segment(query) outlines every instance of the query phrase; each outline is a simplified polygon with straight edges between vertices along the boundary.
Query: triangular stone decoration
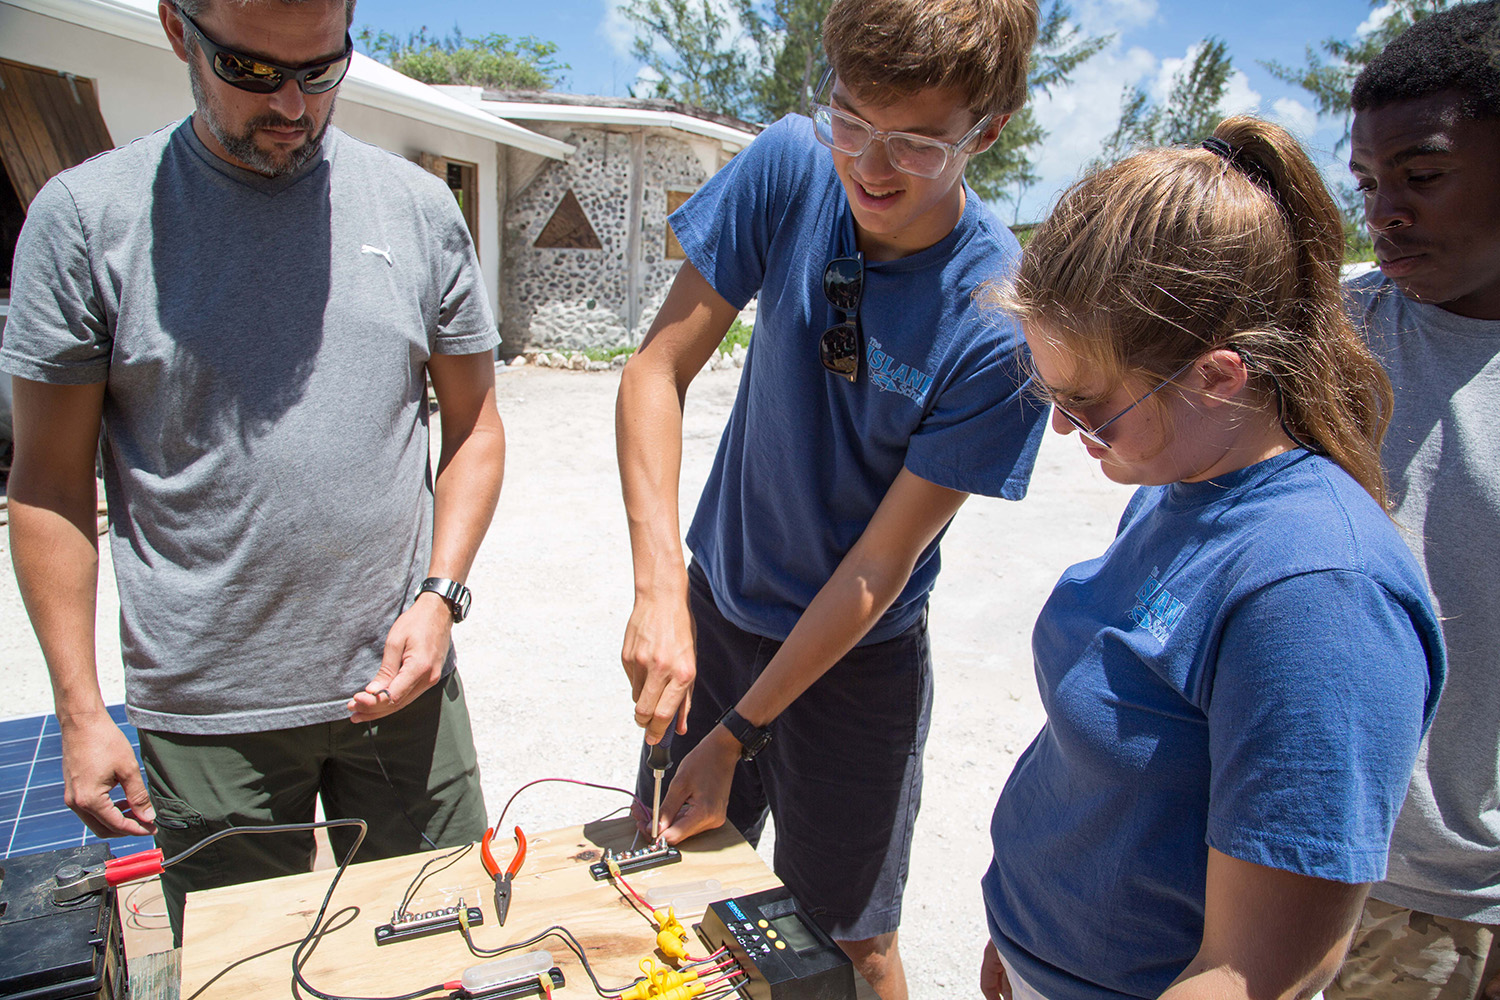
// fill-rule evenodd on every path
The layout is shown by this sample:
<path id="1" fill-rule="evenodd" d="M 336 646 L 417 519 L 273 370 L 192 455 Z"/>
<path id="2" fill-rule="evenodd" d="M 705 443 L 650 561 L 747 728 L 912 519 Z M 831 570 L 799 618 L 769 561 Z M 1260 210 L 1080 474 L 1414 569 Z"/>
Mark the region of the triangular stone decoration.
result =
<path id="1" fill-rule="evenodd" d="M 564 194 L 557 208 L 534 242 L 536 248 L 578 249 L 602 250 L 602 244 L 573 191 L 569 189 Z"/>

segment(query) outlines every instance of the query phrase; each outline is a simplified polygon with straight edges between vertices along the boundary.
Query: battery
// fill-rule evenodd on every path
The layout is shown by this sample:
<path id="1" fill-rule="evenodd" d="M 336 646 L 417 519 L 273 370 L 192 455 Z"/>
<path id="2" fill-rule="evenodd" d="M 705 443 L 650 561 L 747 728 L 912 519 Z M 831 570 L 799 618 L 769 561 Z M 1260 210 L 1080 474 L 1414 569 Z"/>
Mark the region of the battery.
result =
<path id="1" fill-rule="evenodd" d="M 57 869 L 68 863 L 88 868 L 101 865 L 111 857 L 108 844 L 98 843 L 0 860 L 0 998 L 7 1000 L 128 1000 L 127 975 L 116 891 L 110 888 L 63 903 L 54 901 Z"/>

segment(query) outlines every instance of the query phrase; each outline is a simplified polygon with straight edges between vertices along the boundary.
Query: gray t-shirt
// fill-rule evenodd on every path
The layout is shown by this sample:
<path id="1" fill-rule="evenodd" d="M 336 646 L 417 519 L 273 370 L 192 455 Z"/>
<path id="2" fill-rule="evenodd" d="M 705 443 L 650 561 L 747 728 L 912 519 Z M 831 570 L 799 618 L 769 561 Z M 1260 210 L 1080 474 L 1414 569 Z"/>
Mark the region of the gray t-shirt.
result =
<path id="1" fill-rule="evenodd" d="M 294 174 L 271 180 L 226 164 L 203 146 L 187 120 L 53 177 L 32 203 L 16 252 L 11 313 L 0 344 L 0 368 L 26 379 L 59 384 L 105 383 L 103 464 L 120 605 L 129 720 L 141 728 L 201 734 L 261 731 L 343 719 L 347 699 L 377 674 L 388 629 L 417 592 L 430 558 L 433 506 L 424 369 L 430 355 L 483 353 L 499 343 L 471 240 L 451 193 L 440 180 L 401 158 L 329 128 L 319 155 Z"/>
<path id="2" fill-rule="evenodd" d="M 1500 923 L 1500 573 L 1500 424 L 1500 322 L 1470 319 L 1409 300 L 1378 271 L 1347 282 L 1353 315 L 1385 364 L 1395 390 L 1395 410 L 1382 452 L 1399 525 L 1428 577 L 1443 624 L 1449 666 L 1448 679 L 1435 720 L 1421 749 L 1408 795 L 1395 828 L 1386 880 L 1371 891 L 1377 899 L 1423 912 L 1485 923 Z"/>

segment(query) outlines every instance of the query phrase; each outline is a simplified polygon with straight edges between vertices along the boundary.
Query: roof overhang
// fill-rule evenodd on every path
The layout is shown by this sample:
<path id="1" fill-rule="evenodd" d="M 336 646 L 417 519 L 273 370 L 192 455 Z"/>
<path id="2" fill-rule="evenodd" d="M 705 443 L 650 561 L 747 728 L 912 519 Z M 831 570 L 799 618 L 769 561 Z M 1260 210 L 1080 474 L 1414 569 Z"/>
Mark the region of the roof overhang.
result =
<path id="1" fill-rule="evenodd" d="M 403 75 L 362 54 L 356 52 L 347 77 L 338 90 L 340 99 L 496 142 L 553 159 L 565 159 L 574 151 L 572 146 L 493 116 L 445 93 Z M 0 0 L 0 6 L 9 5 L 154 47 L 170 49 L 156 14 L 156 5 L 148 0 Z"/>
<path id="2" fill-rule="evenodd" d="M 677 112 L 645 108 L 624 108 L 571 103 L 550 103 L 546 101 L 503 101 L 484 99 L 482 88 L 445 87 L 440 88 L 461 101 L 503 119 L 590 125 L 598 127 L 616 127 L 637 128 L 644 127 L 671 128 L 719 141 L 728 152 L 737 152 L 748 146 L 755 137 L 754 133 L 716 122 Z"/>

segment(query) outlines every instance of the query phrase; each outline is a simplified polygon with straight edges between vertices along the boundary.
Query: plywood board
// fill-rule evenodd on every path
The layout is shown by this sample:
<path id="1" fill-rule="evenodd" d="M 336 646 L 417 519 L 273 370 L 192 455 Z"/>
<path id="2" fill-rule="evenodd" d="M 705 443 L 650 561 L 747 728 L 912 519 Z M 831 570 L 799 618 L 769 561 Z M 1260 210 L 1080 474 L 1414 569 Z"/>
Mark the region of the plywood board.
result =
<path id="1" fill-rule="evenodd" d="M 633 822 L 623 819 L 531 836 L 526 862 L 516 877 L 506 926 L 494 926 L 492 887 L 476 849 L 428 880 L 410 908 L 423 911 L 464 901 L 483 909 L 486 923 L 472 931 L 476 945 L 492 948 L 522 940 L 558 923 L 578 937 L 605 988 L 624 986 L 638 976 L 639 959 L 653 954 L 655 930 L 609 882 L 594 882 L 587 870 L 605 848 L 628 849 L 634 840 Z M 182 998 L 285 998 L 291 994 L 291 952 L 308 931 L 329 884 L 330 872 L 318 872 L 189 894 L 186 911 L 181 992 Z M 353 996 L 394 996 L 458 978 L 466 967 L 489 960 L 471 955 L 457 932 L 377 947 L 373 928 L 387 921 L 422 863 L 445 851 L 350 865 L 329 906 L 331 928 L 321 939 L 303 975 L 322 992 Z M 749 892 L 776 886 L 780 882 L 731 827 L 723 827 L 683 844 L 683 862 L 626 877 L 643 896 L 652 888 L 711 878 Z M 564 996 L 595 996 L 581 965 L 557 939 L 550 939 L 538 945 L 551 951 L 569 982 Z M 497 844 L 496 858 L 504 866 L 514 848 L 508 837 Z M 677 915 L 690 927 L 701 915 L 701 911 Z M 691 954 L 703 955 L 703 946 L 694 938 Z"/>

